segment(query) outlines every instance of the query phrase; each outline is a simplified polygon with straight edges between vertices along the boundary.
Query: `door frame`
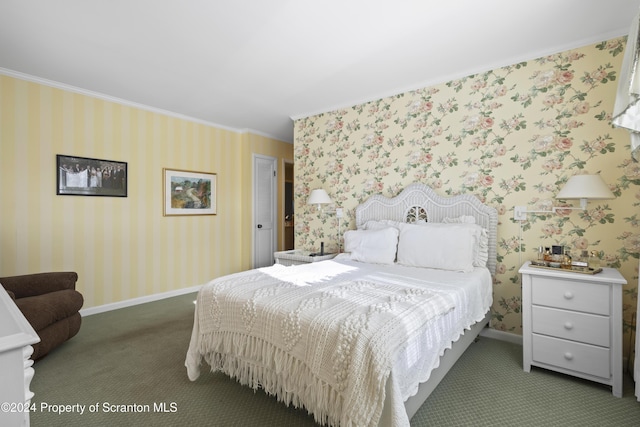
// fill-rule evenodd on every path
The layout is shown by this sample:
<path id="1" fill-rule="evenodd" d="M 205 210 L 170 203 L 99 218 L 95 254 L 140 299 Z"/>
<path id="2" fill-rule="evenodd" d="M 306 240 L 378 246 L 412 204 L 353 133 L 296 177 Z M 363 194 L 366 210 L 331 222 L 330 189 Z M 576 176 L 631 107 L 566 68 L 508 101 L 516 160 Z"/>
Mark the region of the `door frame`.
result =
<path id="1" fill-rule="evenodd" d="M 295 192 L 295 163 L 283 158 L 282 163 L 281 183 L 280 187 L 282 204 L 281 220 L 280 224 L 281 230 L 279 234 L 280 244 L 283 246 L 278 246 L 283 250 L 287 250 L 286 245 L 286 231 L 285 224 L 286 206 L 286 201 L 285 197 L 286 191 L 285 187 L 287 182 L 287 169 L 290 165 L 292 175 L 291 182 L 293 186 L 293 193 Z M 295 207 L 295 199 L 294 194 L 292 194 L 292 200 Z M 295 231 L 293 231 L 294 247 L 295 249 Z M 295 223 L 295 208 L 294 210 L 294 225 Z"/>

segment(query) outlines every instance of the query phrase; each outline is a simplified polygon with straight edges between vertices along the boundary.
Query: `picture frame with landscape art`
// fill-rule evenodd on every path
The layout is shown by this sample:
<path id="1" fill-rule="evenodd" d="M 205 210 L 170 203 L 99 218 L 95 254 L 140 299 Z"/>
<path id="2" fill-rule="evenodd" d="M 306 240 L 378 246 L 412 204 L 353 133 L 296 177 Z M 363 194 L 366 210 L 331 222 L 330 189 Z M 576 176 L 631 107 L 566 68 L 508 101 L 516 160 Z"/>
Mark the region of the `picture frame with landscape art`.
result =
<path id="1" fill-rule="evenodd" d="M 163 168 L 163 181 L 164 195 L 163 199 L 164 207 L 163 212 L 164 216 L 189 215 L 216 215 L 217 211 L 216 195 L 217 185 L 217 175 L 214 173 L 210 173 Z"/>
<path id="2" fill-rule="evenodd" d="M 56 195 L 95 196 L 127 197 L 128 177 L 127 162 L 63 155 L 57 154 L 56 159 Z"/>

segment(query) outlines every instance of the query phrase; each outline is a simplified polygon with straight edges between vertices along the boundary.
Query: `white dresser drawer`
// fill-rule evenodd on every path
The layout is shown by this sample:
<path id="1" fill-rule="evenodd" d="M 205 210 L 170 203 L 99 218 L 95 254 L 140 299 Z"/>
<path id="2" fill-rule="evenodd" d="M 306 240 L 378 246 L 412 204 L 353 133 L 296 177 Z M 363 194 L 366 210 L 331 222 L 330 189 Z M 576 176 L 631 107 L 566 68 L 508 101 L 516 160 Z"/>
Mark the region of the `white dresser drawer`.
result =
<path id="1" fill-rule="evenodd" d="M 617 269 L 605 267 L 597 274 L 583 274 L 559 269 L 555 270 L 532 267 L 527 261 L 519 270 L 522 275 L 523 371 L 528 372 L 535 366 L 610 385 L 614 396 L 622 397 L 623 376 L 622 361 L 622 288 L 627 282 Z"/>
<path id="2" fill-rule="evenodd" d="M 532 306 L 533 326 L 533 332 L 535 333 L 606 347 L 610 347 L 610 317 L 537 306 Z"/>
<path id="3" fill-rule="evenodd" d="M 600 347 L 533 334 L 532 341 L 532 356 L 534 362 L 542 363 L 607 379 L 611 377 L 610 350 L 607 348 Z"/>
<path id="4" fill-rule="evenodd" d="M 560 280 L 548 277 L 540 276 L 533 278 L 532 291 L 532 303 L 535 305 L 541 305 L 604 315 L 610 315 L 610 287 L 606 285 L 569 280 Z"/>

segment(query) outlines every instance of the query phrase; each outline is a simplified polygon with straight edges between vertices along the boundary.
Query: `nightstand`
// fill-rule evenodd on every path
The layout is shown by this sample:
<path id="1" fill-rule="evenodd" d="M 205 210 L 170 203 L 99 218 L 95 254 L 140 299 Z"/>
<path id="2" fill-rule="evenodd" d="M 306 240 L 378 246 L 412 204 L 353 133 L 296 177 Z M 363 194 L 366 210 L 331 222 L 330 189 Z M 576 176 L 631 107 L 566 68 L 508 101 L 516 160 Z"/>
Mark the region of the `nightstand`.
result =
<path id="1" fill-rule="evenodd" d="M 327 260 L 334 258 L 337 254 L 336 253 L 330 254 L 311 256 L 312 252 L 308 251 L 296 250 L 292 250 L 288 251 L 274 252 L 274 257 L 277 264 L 281 264 L 286 266 L 303 264 L 317 262 Z"/>
<path id="2" fill-rule="evenodd" d="M 614 396 L 622 397 L 622 286 L 627 282 L 616 269 L 604 268 L 602 272 L 593 275 L 567 271 L 536 268 L 527 262 L 518 270 L 522 275 L 523 369 L 528 373 L 535 366 L 610 385 Z"/>

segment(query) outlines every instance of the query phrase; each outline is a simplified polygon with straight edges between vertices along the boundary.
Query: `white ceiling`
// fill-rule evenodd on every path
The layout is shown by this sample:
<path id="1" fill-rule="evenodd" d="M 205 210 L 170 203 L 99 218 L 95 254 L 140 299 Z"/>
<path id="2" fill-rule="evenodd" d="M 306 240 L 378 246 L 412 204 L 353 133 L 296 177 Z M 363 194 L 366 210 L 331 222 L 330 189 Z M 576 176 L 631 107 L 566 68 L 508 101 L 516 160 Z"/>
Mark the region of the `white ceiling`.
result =
<path id="1" fill-rule="evenodd" d="M 427 86 L 627 34 L 632 21 L 640 6 L 640 0 L 67 0 L 0 0 L 0 73 L 11 75 L 170 113 L 238 131 L 250 131 L 291 142 L 293 138 L 293 119 L 323 112 Z"/>

